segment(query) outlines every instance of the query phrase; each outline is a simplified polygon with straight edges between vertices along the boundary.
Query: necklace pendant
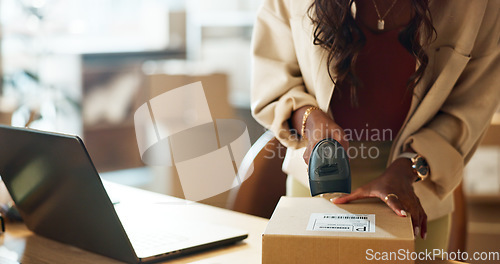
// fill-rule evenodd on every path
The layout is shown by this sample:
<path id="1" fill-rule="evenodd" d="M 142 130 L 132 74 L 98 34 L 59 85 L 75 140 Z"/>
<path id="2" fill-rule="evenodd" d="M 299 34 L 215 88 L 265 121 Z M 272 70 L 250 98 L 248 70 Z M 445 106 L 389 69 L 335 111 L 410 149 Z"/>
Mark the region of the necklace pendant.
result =
<path id="1" fill-rule="evenodd" d="M 378 30 L 384 30 L 384 25 L 385 23 L 383 19 L 379 19 L 377 25 Z"/>

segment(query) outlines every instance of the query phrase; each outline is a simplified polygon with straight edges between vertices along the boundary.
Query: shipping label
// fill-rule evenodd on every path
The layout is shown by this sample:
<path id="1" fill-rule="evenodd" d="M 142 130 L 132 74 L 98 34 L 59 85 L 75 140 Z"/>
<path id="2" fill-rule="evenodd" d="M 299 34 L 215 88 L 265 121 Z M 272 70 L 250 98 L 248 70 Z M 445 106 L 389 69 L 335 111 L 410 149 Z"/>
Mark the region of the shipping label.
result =
<path id="1" fill-rule="evenodd" d="M 307 228 L 308 231 L 325 231 L 348 232 L 368 232 L 372 233 L 375 232 L 375 214 L 339 214 L 317 213 L 312 213 Z"/>

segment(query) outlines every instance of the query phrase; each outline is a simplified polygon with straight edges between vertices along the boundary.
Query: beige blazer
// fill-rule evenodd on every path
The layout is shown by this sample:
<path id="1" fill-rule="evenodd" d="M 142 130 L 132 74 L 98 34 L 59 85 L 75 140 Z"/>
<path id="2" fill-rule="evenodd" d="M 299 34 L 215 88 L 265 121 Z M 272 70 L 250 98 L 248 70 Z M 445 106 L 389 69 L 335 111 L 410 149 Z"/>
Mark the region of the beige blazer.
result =
<path id="1" fill-rule="evenodd" d="M 408 144 L 426 158 L 430 166 L 431 174 L 429 179 L 415 184 L 415 189 L 430 220 L 450 213 L 453 209 L 451 192 L 461 181 L 463 168 L 474 152 L 499 104 L 500 90 L 500 0 L 433 0 L 430 6 L 434 25 L 437 32 L 437 38 L 427 50 L 430 62 L 419 84 L 414 90 L 410 111 L 400 133 L 395 137 L 388 163 L 393 161 Z M 318 46 L 313 45 L 313 26 L 306 13 L 312 1 L 284 0 L 265 0 L 259 12 L 254 31 L 253 46 L 253 80 L 251 96 L 252 113 L 257 121 L 274 132 L 277 138 L 289 149 L 283 170 L 308 186 L 305 164 L 301 158 L 305 144 L 290 133 L 288 121 L 293 111 L 305 105 L 316 105 L 327 113 L 335 86 L 328 76 L 326 65 L 326 52 Z"/>

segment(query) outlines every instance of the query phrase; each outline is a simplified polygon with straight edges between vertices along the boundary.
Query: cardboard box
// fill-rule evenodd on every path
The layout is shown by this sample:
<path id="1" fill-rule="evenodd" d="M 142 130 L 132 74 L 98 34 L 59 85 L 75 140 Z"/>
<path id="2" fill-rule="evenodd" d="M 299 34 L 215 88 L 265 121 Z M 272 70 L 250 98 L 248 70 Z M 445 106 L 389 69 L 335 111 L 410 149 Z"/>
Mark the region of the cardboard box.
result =
<path id="1" fill-rule="evenodd" d="M 275 210 L 263 235 L 263 264 L 298 263 L 323 264 L 398 263 L 414 263 L 414 261 L 408 261 L 397 258 L 393 260 L 383 260 L 377 261 L 376 254 L 385 252 L 394 254 L 410 252 L 414 252 L 414 240 L 411 219 L 397 216 L 388 206 L 381 202 L 372 200 L 341 205 L 335 205 L 323 198 L 281 197 Z"/>
<path id="2" fill-rule="evenodd" d="M 214 73 L 212 74 L 202 74 L 198 75 L 182 74 L 175 75 L 167 74 L 153 74 L 147 76 L 147 84 L 149 92 L 145 101 L 155 97 L 168 91 L 195 82 L 201 81 L 210 110 L 213 119 L 226 119 L 235 118 L 234 109 L 230 104 L 228 99 L 229 93 L 227 75 L 220 73 Z"/>
<path id="3" fill-rule="evenodd" d="M 491 124 L 484 136 L 482 141 L 481 144 L 483 145 L 487 145 L 500 146 L 500 112 L 494 115 L 492 119 Z"/>
<path id="4" fill-rule="evenodd" d="M 466 197 L 467 208 L 466 209 L 468 222 L 467 231 L 467 251 L 471 257 L 475 252 L 499 252 L 498 242 L 500 239 L 500 210 L 497 209 L 500 207 L 500 195 L 470 195 Z M 498 259 L 490 259 L 473 262 L 474 263 L 488 264 L 499 263 Z"/>
<path id="5" fill-rule="evenodd" d="M 228 98 L 228 78 L 226 74 L 220 73 L 196 72 L 196 70 L 190 71 L 189 68 L 196 68 L 196 65 L 192 64 L 187 63 L 180 63 L 179 67 L 175 67 L 175 63 L 165 68 L 179 68 L 176 72 L 185 72 L 182 74 L 176 74 L 156 73 L 146 75 L 146 81 L 147 93 L 142 96 L 139 100 L 145 102 L 168 91 L 196 82 L 201 81 L 210 111 L 213 120 L 220 119 L 231 119 L 235 118 L 234 108 L 230 104 Z M 230 190 L 198 202 L 224 208 L 227 208 Z M 183 193 L 182 187 L 176 170 L 174 169 L 172 172 L 170 185 L 173 193 Z M 162 65 L 161 61 L 157 64 Z M 184 198 L 183 195 L 178 197 Z M 185 71 L 181 69 L 186 68 Z"/>
<path id="6" fill-rule="evenodd" d="M 12 117 L 12 113 L 8 112 L 6 112 L 0 111 L 0 124 L 10 125 L 11 123 Z"/>
<path id="7" fill-rule="evenodd" d="M 496 123 L 492 123 L 488 129 L 481 143 L 483 145 L 487 145 L 500 146 L 500 124 Z"/>
<path id="8" fill-rule="evenodd" d="M 138 147 L 136 142 L 135 129 L 132 123 L 127 122 L 121 125 L 86 128 L 84 131 L 84 141 L 87 149 L 93 161 L 94 165 L 99 172 L 103 172 L 140 167 L 144 166 L 139 153 Z"/>

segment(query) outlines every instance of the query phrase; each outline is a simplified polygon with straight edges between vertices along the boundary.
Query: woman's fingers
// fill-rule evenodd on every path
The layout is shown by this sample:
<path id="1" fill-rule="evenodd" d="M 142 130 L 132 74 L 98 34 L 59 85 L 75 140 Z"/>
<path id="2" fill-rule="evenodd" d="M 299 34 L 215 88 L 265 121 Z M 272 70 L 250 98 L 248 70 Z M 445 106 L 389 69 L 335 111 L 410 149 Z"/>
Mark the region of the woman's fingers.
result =
<path id="1" fill-rule="evenodd" d="M 341 204 L 348 203 L 348 202 L 360 199 L 372 197 L 376 197 L 375 196 L 371 196 L 370 192 L 363 190 L 365 189 L 360 188 L 356 190 L 353 193 L 344 195 L 336 198 L 333 198 L 331 201 L 335 204 Z"/>
<path id="2" fill-rule="evenodd" d="M 424 239 L 425 239 L 427 231 L 427 217 L 424 210 L 423 209 L 417 196 L 413 195 L 408 197 L 404 200 L 406 206 L 404 207 L 408 209 L 412 219 L 412 224 L 414 229 L 414 233 L 415 237 L 420 237 Z"/>
<path id="3" fill-rule="evenodd" d="M 413 228 L 415 236 L 419 236 L 425 239 L 427 232 L 427 217 L 421 206 L 417 197 L 404 197 L 404 194 L 401 194 L 402 198 L 397 195 L 375 191 L 374 192 L 370 191 L 366 188 L 359 188 L 353 192 L 353 193 L 338 197 L 331 200 L 334 204 L 344 204 L 356 200 L 365 198 L 376 197 L 380 198 L 383 201 L 400 217 L 406 217 L 410 214 L 412 221 Z"/>
<path id="4" fill-rule="evenodd" d="M 397 215 L 403 217 L 407 217 L 407 213 L 404 206 L 403 205 L 397 196 L 394 194 L 390 195 L 388 194 L 380 198 L 397 214 Z"/>
<path id="5" fill-rule="evenodd" d="M 425 239 L 427 231 L 427 217 L 422 207 L 418 198 L 416 195 L 411 195 L 413 196 L 406 197 L 403 202 L 405 205 L 411 216 L 414 233 L 415 237 L 420 237 Z"/>
<path id="6" fill-rule="evenodd" d="M 423 213 L 423 215 L 421 225 L 421 235 L 422 239 L 426 239 L 427 235 L 427 217 L 425 213 Z"/>
<path id="7" fill-rule="evenodd" d="M 418 197 L 414 196 L 414 206 L 412 206 L 418 210 L 418 220 L 417 224 L 419 228 L 419 234 L 415 233 L 417 234 L 414 235 L 419 236 L 424 239 L 426 238 L 427 230 L 427 216 L 421 205 L 420 201 Z"/>
<path id="8" fill-rule="evenodd" d="M 427 231 L 427 217 L 420 204 L 417 197 L 413 197 L 413 201 L 403 203 L 398 196 L 392 194 L 388 194 L 382 198 L 382 195 L 381 198 L 398 216 L 407 217 L 409 213 L 411 217 L 415 237 L 419 236 L 425 239 Z M 403 201 L 408 201 L 408 197 L 402 197 Z M 405 204 L 409 204 L 406 207 Z"/>
<path id="9" fill-rule="evenodd" d="M 303 157 L 304 160 L 307 165 L 309 165 L 309 160 L 312 152 L 313 146 L 310 145 L 312 144 L 308 144 L 304 152 Z"/>
<path id="10" fill-rule="evenodd" d="M 417 237 L 421 236 L 421 225 L 420 214 L 418 211 L 414 210 L 413 211 L 415 212 L 411 213 L 412 218 L 412 222 L 414 230 L 414 236 Z"/>

